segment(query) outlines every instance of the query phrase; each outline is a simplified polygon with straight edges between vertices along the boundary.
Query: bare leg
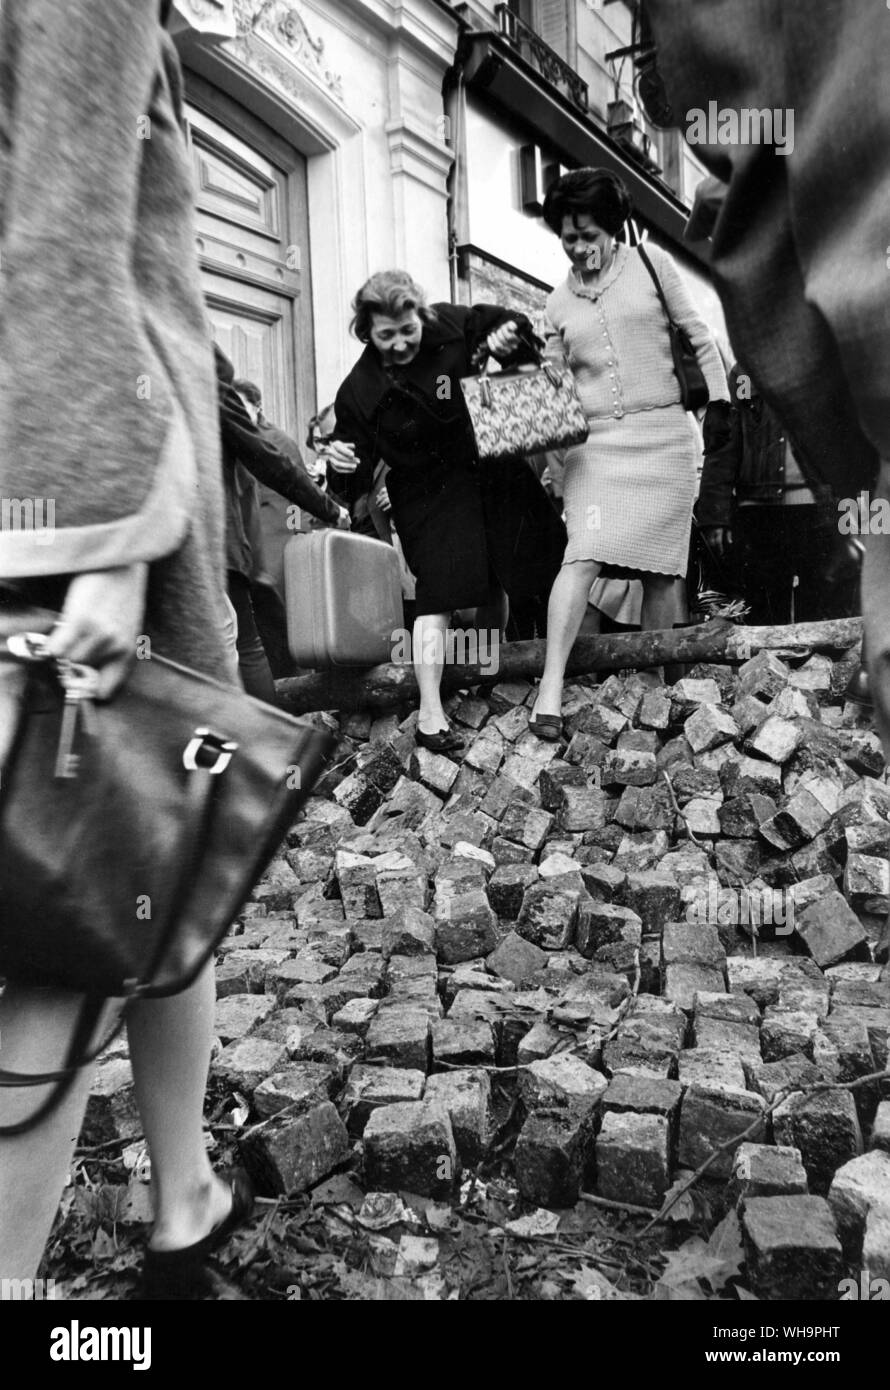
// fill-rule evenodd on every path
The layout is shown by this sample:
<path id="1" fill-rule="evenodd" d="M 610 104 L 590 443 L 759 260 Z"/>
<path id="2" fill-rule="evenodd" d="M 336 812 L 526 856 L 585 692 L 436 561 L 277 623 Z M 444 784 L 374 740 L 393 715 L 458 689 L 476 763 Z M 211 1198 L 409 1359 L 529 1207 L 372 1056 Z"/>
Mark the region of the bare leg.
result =
<path id="1" fill-rule="evenodd" d="M 440 686 L 444 665 L 445 639 L 449 614 L 430 614 L 420 616 L 415 621 L 413 632 L 413 654 L 414 668 L 420 694 L 420 702 L 418 726 L 424 734 L 433 734 L 448 729 L 448 721 L 442 706 Z"/>
<path id="2" fill-rule="evenodd" d="M 16 1137 L 0 1137 L 0 1278 L 34 1278 L 51 1228 L 79 1134 L 93 1073 L 89 1066 L 79 1075 L 61 1105 L 35 1128 Z M 56 990 L 23 988 L 10 983 L 0 1002 L 0 1059 L 5 1070 L 33 1073 L 58 1069 L 63 1065 L 82 1002 L 80 996 Z M 18 1089 L 0 1088 L 0 1127 L 26 1119 L 48 1095 L 48 1087 L 31 1087 Z M 114 1007 L 109 1007 L 99 1035 L 108 1030 Z"/>
<path id="3" fill-rule="evenodd" d="M 602 611 L 594 605 L 589 602 L 579 628 L 579 636 L 593 636 L 600 635 L 602 623 Z"/>
<path id="4" fill-rule="evenodd" d="M 137 1100 L 152 1161 L 152 1189 L 155 1219 L 150 1245 L 161 1251 L 185 1247 L 203 1238 L 228 1215 L 231 1203 L 229 1188 L 214 1176 L 204 1143 L 202 1115 L 213 1030 L 215 991 L 213 965 L 209 964 L 189 990 L 168 998 L 142 1001 L 133 1007 L 127 1024 Z"/>
<path id="5" fill-rule="evenodd" d="M 566 663 L 587 610 L 590 587 L 599 572 L 600 566 L 597 561 L 579 561 L 563 565 L 553 585 L 548 606 L 548 632 L 544 670 L 533 713 L 560 715 L 563 685 Z"/>
<path id="6" fill-rule="evenodd" d="M 641 617 L 641 627 L 643 631 L 650 631 L 672 629 L 676 621 L 680 622 L 682 609 L 680 585 L 681 581 L 677 577 L 652 574 L 643 576 L 643 595 Z"/>

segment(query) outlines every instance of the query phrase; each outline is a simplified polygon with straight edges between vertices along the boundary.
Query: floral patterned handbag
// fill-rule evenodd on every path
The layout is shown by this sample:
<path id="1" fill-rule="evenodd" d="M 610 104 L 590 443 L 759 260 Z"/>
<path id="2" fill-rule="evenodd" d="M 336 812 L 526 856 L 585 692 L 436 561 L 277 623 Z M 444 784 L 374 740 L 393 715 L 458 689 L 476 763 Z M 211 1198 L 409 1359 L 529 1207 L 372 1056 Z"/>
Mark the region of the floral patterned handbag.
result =
<path id="1" fill-rule="evenodd" d="M 538 364 L 523 370 L 507 370 L 488 375 L 485 369 L 487 354 L 483 357 L 479 374 L 461 380 L 461 387 L 472 425 L 478 456 L 481 461 L 494 461 L 569 447 L 585 442 L 589 429 L 570 368 L 542 358 L 540 339 L 529 335 Z"/>

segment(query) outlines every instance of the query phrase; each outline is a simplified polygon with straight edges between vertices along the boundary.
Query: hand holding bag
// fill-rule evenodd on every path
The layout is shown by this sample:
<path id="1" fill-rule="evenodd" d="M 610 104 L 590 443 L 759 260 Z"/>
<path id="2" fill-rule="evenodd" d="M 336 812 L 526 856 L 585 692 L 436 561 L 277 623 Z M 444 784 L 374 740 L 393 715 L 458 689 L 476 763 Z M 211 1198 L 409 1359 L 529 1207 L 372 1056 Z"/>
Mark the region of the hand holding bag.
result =
<path id="1" fill-rule="evenodd" d="M 478 375 L 462 379 L 460 384 L 473 428 L 478 456 L 481 461 L 494 461 L 583 444 L 590 430 L 568 365 L 560 367 L 542 357 L 540 340 L 530 334 L 526 341 L 538 359 L 534 370 L 507 370 L 492 374 L 485 373 L 487 351 L 482 358 L 482 369 Z"/>
<path id="2" fill-rule="evenodd" d="M 681 399 L 684 409 L 692 411 L 703 409 L 709 403 L 709 390 L 694 347 L 686 330 L 674 320 L 670 312 L 659 278 L 644 247 L 641 243 L 637 248 L 644 264 L 652 279 L 667 320 L 674 370 L 680 386 Z"/>
<path id="3" fill-rule="evenodd" d="M 55 615 L 38 610 L 0 608 L 0 752 L 7 747 L 0 776 L 0 976 L 22 984 L 58 986 L 87 996 L 86 1011 L 96 1022 L 104 997 L 132 999 L 174 994 L 189 986 L 206 964 L 312 788 L 331 750 L 331 738 L 242 692 L 158 656 L 136 662 L 126 683 L 109 702 L 92 702 L 90 669 L 47 659 L 42 636 L 55 624 Z M 64 1072 L 34 1079 L 0 1071 L 0 1085 L 40 1084 L 71 1075 L 89 1058 L 71 1055 Z M 38 1113 L 44 1115 L 64 1094 L 64 1083 Z M 10 683 L 9 662 L 23 675 Z"/>

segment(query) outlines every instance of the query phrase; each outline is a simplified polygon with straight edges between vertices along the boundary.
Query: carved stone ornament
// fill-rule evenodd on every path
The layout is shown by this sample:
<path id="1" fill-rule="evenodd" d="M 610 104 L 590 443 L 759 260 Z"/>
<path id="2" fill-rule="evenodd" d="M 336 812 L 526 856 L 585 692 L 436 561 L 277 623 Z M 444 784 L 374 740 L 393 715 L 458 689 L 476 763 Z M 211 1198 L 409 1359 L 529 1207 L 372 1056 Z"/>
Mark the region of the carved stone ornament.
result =
<path id="1" fill-rule="evenodd" d="M 233 7 L 233 0 L 174 0 L 174 7 L 191 28 L 198 32 L 229 37 L 235 35 L 235 23 Z"/>
<path id="2" fill-rule="evenodd" d="M 325 56 L 323 39 L 313 38 L 299 9 L 287 0 L 234 0 L 236 29 L 239 39 L 246 40 L 253 35 L 273 39 L 280 48 L 286 51 L 288 59 L 321 82 L 340 102 L 344 100 L 342 78 L 328 67 Z"/>

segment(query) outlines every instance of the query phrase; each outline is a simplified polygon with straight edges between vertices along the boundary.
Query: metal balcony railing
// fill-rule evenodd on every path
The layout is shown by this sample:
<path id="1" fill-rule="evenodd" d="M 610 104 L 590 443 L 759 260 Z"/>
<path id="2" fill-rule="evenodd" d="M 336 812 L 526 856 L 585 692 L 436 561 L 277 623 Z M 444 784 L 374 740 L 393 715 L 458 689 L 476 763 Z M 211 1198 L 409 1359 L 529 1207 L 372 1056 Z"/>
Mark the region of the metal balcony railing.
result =
<path id="1" fill-rule="evenodd" d="M 495 7 L 500 34 L 507 39 L 513 48 L 550 83 L 562 92 L 583 112 L 587 112 L 589 104 L 587 83 L 528 25 L 506 4 L 502 3 Z"/>

